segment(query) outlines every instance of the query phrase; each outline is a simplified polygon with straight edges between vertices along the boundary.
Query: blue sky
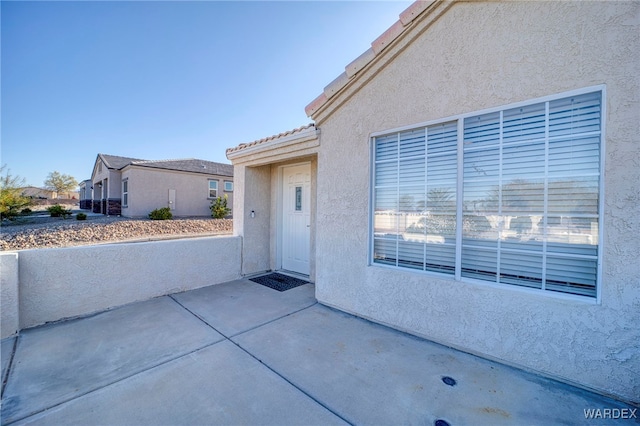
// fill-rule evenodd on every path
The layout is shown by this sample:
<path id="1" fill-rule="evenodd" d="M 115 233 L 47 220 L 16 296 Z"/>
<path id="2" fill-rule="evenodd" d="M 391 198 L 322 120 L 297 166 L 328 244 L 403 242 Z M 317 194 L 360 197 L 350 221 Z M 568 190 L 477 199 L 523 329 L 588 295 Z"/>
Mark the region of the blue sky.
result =
<path id="1" fill-rule="evenodd" d="M 1 1 L 1 164 L 6 164 L 13 174 L 23 177 L 29 185 L 42 186 L 48 172 L 56 171 L 74 176 L 78 181 L 89 178 L 98 152 L 146 159 L 197 158 L 228 163 L 224 149 L 311 123 L 303 109 L 322 92 L 323 88 L 344 71 L 344 67 L 370 47 L 370 43 L 397 20 L 399 14 L 412 2 L 392 1 L 292 1 L 230 2 L 214 1 L 184 2 L 146 1 L 124 2 L 49 2 Z"/>

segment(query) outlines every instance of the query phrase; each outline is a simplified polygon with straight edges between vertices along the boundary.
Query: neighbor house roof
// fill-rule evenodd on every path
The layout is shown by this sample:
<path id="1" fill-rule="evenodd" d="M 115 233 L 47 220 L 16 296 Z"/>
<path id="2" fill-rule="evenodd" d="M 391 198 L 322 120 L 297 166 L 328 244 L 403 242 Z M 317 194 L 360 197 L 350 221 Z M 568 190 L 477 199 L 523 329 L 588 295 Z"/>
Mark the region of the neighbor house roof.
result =
<path id="1" fill-rule="evenodd" d="M 226 164 L 191 158 L 192 159 L 183 159 L 161 160 L 156 161 L 150 160 L 140 160 L 131 162 L 130 165 L 135 166 L 189 172 L 211 174 L 225 176 L 233 176 L 233 166 L 229 164 Z"/>
<path id="2" fill-rule="evenodd" d="M 428 10 L 432 10 L 445 3 L 451 3 L 438 0 L 421 1 L 419 0 L 412 4 L 399 15 L 399 20 L 395 23 L 376 39 L 371 43 L 371 47 L 361 55 L 345 67 L 345 71 L 325 87 L 323 92 L 305 108 L 306 115 L 313 118 L 314 114 L 319 111 L 322 107 L 328 104 L 331 99 L 358 76 L 360 71 L 379 58 L 384 51 L 396 40 L 402 35 L 406 33 L 416 18 Z"/>
<path id="3" fill-rule="evenodd" d="M 240 151 L 255 147 L 272 142 L 276 142 L 284 140 L 288 138 L 293 138 L 301 136 L 305 133 L 309 133 L 316 130 L 314 122 L 306 125 L 299 127 L 295 129 L 284 132 L 247 143 L 242 143 L 237 146 L 232 148 L 228 148 L 226 151 L 227 158 L 229 158 L 229 155 L 234 153 Z"/>
<path id="4" fill-rule="evenodd" d="M 145 161 L 140 159 L 134 158 L 117 156 L 104 154 L 98 154 L 98 157 L 102 159 L 107 168 L 114 169 L 120 169 L 124 167 L 132 162 L 137 161 Z"/>
<path id="5" fill-rule="evenodd" d="M 128 166 L 132 166 L 170 170 L 224 176 L 233 176 L 233 166 L 229 164 L 220 163 L 204 160 L 191 158 L 185 159 L 149 160 L 103 154 L 98 154 L 98 158 L 102 159 L 106 166 L 111 169 L 121 170 Z"/>

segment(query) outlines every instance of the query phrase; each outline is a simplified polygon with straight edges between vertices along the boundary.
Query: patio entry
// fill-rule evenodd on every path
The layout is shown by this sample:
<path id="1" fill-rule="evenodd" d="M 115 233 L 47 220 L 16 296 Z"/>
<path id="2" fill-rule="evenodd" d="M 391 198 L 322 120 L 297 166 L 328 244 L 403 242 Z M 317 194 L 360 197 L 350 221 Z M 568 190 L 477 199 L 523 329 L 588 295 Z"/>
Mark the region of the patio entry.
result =
<path id="1" fill-rule="evenodd" d="M 311 197 L 311 167 L 309 163 L 295 165 L 282 167 L 282 193 L 280 209 L 281 213 L 281 226 L 280 251 L 282 262 L 282 269 L 309 276 L 310 241 Z"/>

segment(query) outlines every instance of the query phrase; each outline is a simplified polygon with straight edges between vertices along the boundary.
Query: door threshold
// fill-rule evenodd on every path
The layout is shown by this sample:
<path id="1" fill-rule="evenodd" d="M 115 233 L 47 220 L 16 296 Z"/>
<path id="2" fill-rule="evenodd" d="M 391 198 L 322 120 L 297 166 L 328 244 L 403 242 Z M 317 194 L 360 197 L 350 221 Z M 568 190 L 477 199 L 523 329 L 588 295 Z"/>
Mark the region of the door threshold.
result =
<path id="1" fill-rule="evenodd" d="M 292 271 L 281 269 L 273 271 L 275 272 L 295 278 L 302 279 L 310 282 L 310 277 L 311 276 Z"/>

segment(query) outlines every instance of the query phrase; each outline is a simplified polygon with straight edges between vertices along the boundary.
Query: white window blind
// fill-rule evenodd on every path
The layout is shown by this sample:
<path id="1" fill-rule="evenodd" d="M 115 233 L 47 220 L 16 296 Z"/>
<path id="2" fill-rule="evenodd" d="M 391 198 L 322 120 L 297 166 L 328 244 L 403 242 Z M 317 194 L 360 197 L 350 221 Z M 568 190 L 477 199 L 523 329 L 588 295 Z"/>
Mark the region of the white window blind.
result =
<path id="1" fill-rule="evenodd" d="M 375 262 L 422 270 L 437 271 L 450 274 L 455 272 L 456 196 L 456 167 L 457 123 L 451 122 L 398 133 L 377 138 L 375 152 L 374 250 Z"/>
<path id="2" fill-rule="evenodd" d="M 597 91 L 461 118 L 463 134 L 457 134 L 458 120 L 385 135 L 374 138 L 373 262 L 400 267 L 451 274 L 458 272 L 460 277 L 595 297 L 598 273 L 601 119 L 601 92 Z M 457 195 L 458 160 L 457 153 L 461 143 L 463 154 L 461 175 L 463 192 Z M 456 223 L 462 223 L 461 240 L 456 240 Z M 461 253 L 461 261 L 456 265 L 455 256 L 457 247 Z M 461 221 L 457 221 L 456 213 L 458 206 L 462 212 Z"/>

